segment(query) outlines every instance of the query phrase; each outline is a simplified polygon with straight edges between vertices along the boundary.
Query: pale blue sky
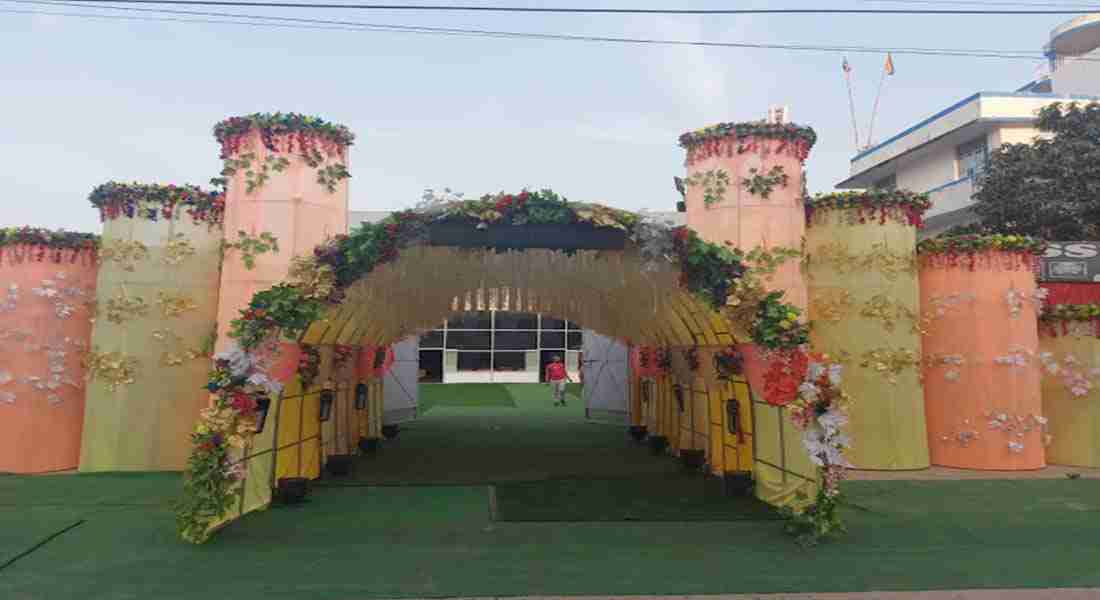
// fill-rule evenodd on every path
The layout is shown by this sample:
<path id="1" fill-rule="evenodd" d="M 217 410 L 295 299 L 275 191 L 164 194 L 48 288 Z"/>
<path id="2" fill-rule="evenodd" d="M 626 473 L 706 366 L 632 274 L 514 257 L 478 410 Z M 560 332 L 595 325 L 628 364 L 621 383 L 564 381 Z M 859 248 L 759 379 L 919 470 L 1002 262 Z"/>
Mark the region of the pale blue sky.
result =
<path id="1" fill-rule="evenodd" d="M 449 187 L 470 194 L 548 186 L 572 199 L 603 202 L 624 209 L 672 209 L 676 199 L 671 177 L 682 174 L 683 154 L 675 139 L 683 131 L 719 121 L 758 119 L 771 104 L 789 104 L 795 121 L 815 127 L 820 138 L 808 161 L 811 191 L 826 191 L 846 176 L 853 143 L 840 55 L 831 53 L 611 45 L 571 42 L 256 28 L 227 25 L 106 21 L 0 13 L 0 81 L 4 123 L 0 128 L 0 182 L 6 199 L 0 226 L 30 225 L 98 231 L 98 218 L 85 198 L 94 186 L 110 179 L 204 184 L 221 169 L 210 128 L 227 115 L 279 110 L 311 113 L 347 125 L 359 136 L 351 155 L 351 208 L 397 208 L 412 205 L 425 187 Z M 286 11 L 271 14 L 407 24 L 640 37 L 814 44 L 1040 50 L 1051 28 L 1070 17 L 851 16 L 693 17 L 386 13 L 326 10 Z M 1032 78 L 1038 61 L 895 55 L 896 75 L 888 79 L 875 132 L 880 140 L 979 90 L 1012 91 Z M 865 130 L 884 55 L 851 55 L 860 125 Z M 723 7 L 725 2 L 586 2 L 558 0 L 542 5 L 575 6 Z M 869 7 L 871 2 L 837 2 L 829 6 Z M 782 6 L 821 6 L 816 2 L 790 0 Z M 1 1 L 0 9 L 41 9 Z M 780 3 L 746 2 L 737 6 L 776 6 Z"/>

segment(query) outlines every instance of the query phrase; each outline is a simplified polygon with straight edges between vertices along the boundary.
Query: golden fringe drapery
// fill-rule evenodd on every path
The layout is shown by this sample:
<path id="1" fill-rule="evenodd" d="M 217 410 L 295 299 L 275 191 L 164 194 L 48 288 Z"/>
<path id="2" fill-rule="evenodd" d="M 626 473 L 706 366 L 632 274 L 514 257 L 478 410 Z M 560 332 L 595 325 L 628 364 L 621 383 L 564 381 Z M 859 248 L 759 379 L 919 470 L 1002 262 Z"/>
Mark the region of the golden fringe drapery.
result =
<path id="1" fill-rule="evenodd" d="M 417 332 L 437 327 L 450 313 L 458 311 L 495 309 L 546 313 L 580 323 L 603 334 L 640 343 L 646 341 L 653 328 L 646 326 L 659 319 L 682 289 L 678 285 L 679 269 L 671 263 L 642 264 L 638 255 L 627 252 L 580 251 L 569 254 L 547 250 L 526 250 L 519 253 L 423 246 L 407 249 L 399 260 L 380 266 L 349 288 L 346 301 L 324 322 L 315 323 L 304 339 L 367 344 L 386 344 Z M 326 328 L 325 333 L 312 328 Z"/>

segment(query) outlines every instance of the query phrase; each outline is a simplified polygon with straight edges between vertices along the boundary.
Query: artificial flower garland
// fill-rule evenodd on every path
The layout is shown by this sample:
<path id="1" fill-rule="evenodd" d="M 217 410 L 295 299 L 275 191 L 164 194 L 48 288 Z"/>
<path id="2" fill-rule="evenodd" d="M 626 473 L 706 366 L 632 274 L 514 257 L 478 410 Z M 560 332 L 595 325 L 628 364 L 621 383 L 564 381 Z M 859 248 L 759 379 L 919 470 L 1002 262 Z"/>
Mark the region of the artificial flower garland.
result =
<path id="1" fill-rule="evenodd" d="M 883 224 L 890 221 L 919 228 L 923 227 L 923 215 L 931 206 L 931 200 L 927 194 L 920 194 L 905 190 L 893 190 L 871 189 L 866 191 L 823 194 L 805 200 L 806 221 L 808 226 L 822 223 L 830 212 L 853 209 L 852 213 L 846 216 L 849 220 L 849 224 L 863 224 L 876 222 Z"/>
<path id="2" fill-rule="evenodd" d="M 113 220 L 121 217 L 138 218 L 154 221 L 162 219 L 170 220 L 186 213 L 196 224 L 202 223 L 212 227 L 221 225 L 224 219 L 225 203 L 224 196 L 216 192 L 208 192 L 192 185 L 122 183 L 113 181 L 97 186 L 89 196 L 89 201 L 99 210 L 101 221 Z"/>
<path id="3" fill-rule="evenodd" d="M 56 264 L 95 261 L 101 238 L 96 234 L 44 229 L 25 226 L 24 227 L 0 228 L 0 266 L 6 256 L 9 264 L 20 264 L 25 261 L 42 262 L 49 261 Z"/>
<path id="4" fill-rule="evenodd" d="M 812 546 L 830 537 L 844 532 L 845 528 L 838 511 L 842 498 L 840 486 L 850 465 L 843 453 L 850 447 L 850 440 L 843 430 L 848 421 L 846 410 L 852 399 L 841 389 L 842 366 L 831 361 L 827 355 L 811 353 L 807 357 L 802 379 L 797 391 L 797 400 L 788 408 L 791 421 L 802 433 L 802 443 L 812 461 L 818 468 L 821 480 L 814 501 L 807 506 L 800 508 L 785 507 L 784 511 L 789 519 L 786 528 L 803 545 Z"/>
<path id="5" fill-rule="evenodd" d="M 775 140 L 779 142 L 776 152 L 788 153 L 803 162 L 817 139 L 815 131 L 811 128 L 788 123 L 771 123 L 764 121 L 755 122 L 721 123 L 684 133 L 679 138 L 679 145 L 687 150 L 687 165 L 692 165 L 707 158 L 724 156 L 729 158 L 737 154 L 759 150 L 759 140 Z"/>
<path id="6" fill-rule="evenodd" d="M 964 267 L 972 271 L 979 266 L 990 267 L 998 266 L 1012 270 L 1027 269 L 1036 270 L 1038 266 L 1038 257 L 1044 253 L 1047 245 L 1045 241 L 1022 235 L 988 234 L 968 234 L 943 235 L 920 241 L 917 246 L 917 252 L 922 265 L 943 268 L 951 268 Z"/>
<path id="7" fill-rule="evenodd" d="M 1094 336 L 1100 338 L 1100 304 L 1055 304 L 1057 305 L 1045 305 L 1039 317 L 1041 330 L 1052 336 L 1063 335 L 1068 335 L 1071 329 L 1077 332 L 1081 332 L 1083 328 L 1072 326 L 1076 324 L 1085 325 L 1083 330 L 1091 329 Z"/>

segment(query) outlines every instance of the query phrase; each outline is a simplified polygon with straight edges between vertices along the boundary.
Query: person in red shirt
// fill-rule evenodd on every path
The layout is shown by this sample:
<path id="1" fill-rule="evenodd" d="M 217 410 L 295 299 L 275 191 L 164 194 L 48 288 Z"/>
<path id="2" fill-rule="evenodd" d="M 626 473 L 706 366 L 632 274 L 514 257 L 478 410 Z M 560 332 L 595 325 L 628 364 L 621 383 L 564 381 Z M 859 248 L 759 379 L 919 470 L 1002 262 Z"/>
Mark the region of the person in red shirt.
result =
<path id="1" fill-rule="evenodd" d="M 554 356 L 551 363 L 548 364 L 545 371 L 545 377 L 546 381 L 552 388 L 555 406 L 565 406 L 566 402 L 565 398 L 566 384 L 571 381 L 564 364 L 562 362 L 560 356 Z"/>

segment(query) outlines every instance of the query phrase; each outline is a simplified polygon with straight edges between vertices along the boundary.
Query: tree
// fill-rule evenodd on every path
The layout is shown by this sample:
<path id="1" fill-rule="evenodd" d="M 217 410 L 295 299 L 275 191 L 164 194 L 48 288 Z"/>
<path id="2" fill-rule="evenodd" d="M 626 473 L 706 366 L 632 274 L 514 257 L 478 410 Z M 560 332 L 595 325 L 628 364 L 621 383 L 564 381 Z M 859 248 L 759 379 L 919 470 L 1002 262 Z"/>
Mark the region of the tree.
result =
<path id="1" fill-rule="evenodd" d="M 1038 130 L 1053 136 L 1038 138 L 1030 144 L 1006 144 L 992 153 L 979 179 L 973 210 L 981 219 L 982 228 L 993 232 L 1031 235 L 1050 240 L 1100 240 L 1100 101 L 1084 105 L 1055 103 L 1038 111 Z"/>

